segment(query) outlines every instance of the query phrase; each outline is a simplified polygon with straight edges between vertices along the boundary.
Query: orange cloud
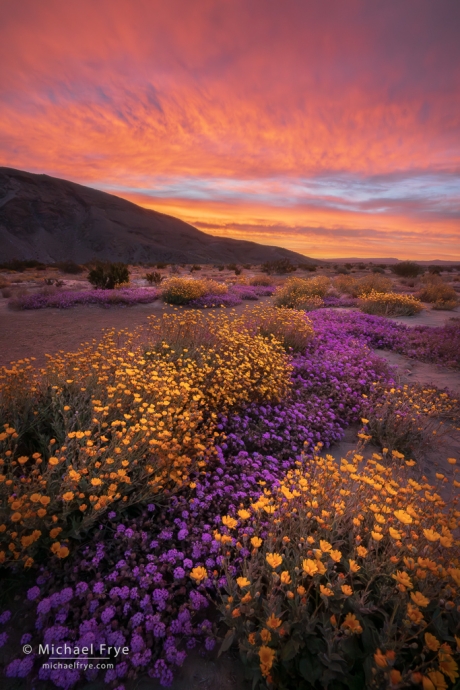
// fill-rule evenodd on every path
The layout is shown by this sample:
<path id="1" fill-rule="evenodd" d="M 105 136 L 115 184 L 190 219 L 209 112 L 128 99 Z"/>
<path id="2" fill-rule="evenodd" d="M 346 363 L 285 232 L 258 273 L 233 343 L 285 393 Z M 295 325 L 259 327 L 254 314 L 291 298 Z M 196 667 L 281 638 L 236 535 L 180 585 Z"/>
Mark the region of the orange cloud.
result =
<path id="1" fill-rule="evenodd" d="M 4 0 L 0 33 L 0 164 L 61 176 L 141 200 L 144 204 L 179 215 L 207 231 L 292 247 L 308 255 L 396 255 L 460 259 L 458 237 L 460 175 L 460 46 L 456 29 L 460 19 L 459 4 L 416 0 L 369 3 L 364 0 L 312 2 L 261 0 L 167 0 L 49 0 L 45 2 Z M 428 205 L 421 191 L 427 187 Z"/>

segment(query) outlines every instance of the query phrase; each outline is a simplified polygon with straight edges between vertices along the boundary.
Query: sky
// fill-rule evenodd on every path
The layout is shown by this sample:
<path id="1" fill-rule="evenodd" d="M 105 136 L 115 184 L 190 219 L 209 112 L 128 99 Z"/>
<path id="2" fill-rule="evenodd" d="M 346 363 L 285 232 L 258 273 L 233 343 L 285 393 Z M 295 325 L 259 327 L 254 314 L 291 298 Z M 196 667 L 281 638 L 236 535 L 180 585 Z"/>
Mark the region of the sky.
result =
<path id="1" fill-rule="evenodd" d="M 460 260 L 460 2 L 451 0 L 209 0 L 0 0 L 0 165 L 57 176 L 116 194 L 144 206 L 177 216 L 207 233 L 285 247 L 316 258 L 365 257 Z"/>

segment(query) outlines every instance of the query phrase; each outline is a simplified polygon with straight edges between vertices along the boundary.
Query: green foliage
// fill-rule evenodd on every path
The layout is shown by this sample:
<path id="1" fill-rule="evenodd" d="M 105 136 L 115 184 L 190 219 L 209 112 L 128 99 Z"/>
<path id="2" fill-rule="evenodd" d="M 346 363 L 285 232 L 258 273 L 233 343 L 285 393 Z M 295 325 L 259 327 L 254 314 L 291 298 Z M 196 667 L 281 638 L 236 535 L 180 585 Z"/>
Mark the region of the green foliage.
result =
<path id="1" fill-rule="evenodd" d="M 63 273 L 70 274 L 81 274 L 84 270 L 81 266 L 73 261 L 69 260 L 60 262 L 55 264 L 58 269 Z"/>
<path id="2" fill-rule="evenodd" d="M 391 270 L 397 275 L 401 277 L 416 277 L 424 272 L 424 269 L 418 264 L 414 262 L 410 261 L 405 261 L 396 264 L 391 267 Z"/>
<path id="3" fill-rule="evenodd" d="M 129 282 L 129 270 L 127 265 L 123 263 L 98 262 L 90 271 L 88 276 L 88 280 L 92 285 L 98 289 L 113 289 L 117 286 Z"/>

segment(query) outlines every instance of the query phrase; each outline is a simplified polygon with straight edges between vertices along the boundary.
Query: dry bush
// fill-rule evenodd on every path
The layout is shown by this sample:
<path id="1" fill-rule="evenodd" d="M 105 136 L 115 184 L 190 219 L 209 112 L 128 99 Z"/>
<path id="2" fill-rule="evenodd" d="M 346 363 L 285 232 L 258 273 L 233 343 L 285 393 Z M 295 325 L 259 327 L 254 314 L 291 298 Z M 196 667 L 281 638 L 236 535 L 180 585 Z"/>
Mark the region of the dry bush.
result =
<path id="1" fill-rule="evenodd" d="M 424 302 L 432 303 L 436 309 L 454 309 L 458 304 L 458 297 L 456 292 L 453 287 L 444 282 L 437 274 L 429 274 L 421 280 L 424 284 L 423 288 L 420 290 L 417 296 Z"/>
<path id="2" fill-rule="evenodd" d="M 319 276 L 309 279 L 305 279 L 293 277 L 288 279 L 277 291 L 275 295 L 275 304 L 280 307 L 284 307 L 294 309 L 312 308 L 313 301 L 312 298 L 322 298 L 328 291 L 330 284 L 330 279 L 325 276 Z"/>
<path id="3" fill-rule="evenodd" d="M 378 273 L 374 273 L 362 277 L 358 279 L 353 276 L 341 275 L 337 276 L 334 281 L 334 287 L 341 293 L 348 294 L 353 297 L 357 297 L 365 295 L 373 291 L 381 293 L 386 293 L 390 291 L 392 286 L 392 282 L 390 278 L 384 276 Z"/>
<path id="4" fill-rule="evenodd" d="M 274 285 L 274 281 L 273 279 L 268 277 L 269 276 L 265 276 L 259 275 L 261 276 L 256 276 L 250 279 L 249 284 L 252 286 L 266 286 L 266 287 Z"/>

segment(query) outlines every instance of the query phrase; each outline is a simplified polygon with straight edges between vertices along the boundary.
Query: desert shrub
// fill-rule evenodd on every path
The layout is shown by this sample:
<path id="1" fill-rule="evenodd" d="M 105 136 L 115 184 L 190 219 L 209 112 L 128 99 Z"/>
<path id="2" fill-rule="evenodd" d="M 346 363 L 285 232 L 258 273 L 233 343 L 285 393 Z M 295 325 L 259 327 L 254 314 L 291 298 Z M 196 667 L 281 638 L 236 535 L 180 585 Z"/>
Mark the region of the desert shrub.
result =
<path id="1" fill-rule="evenodd" d="M 217 267 L 220 272 L 224 271 L 225 270 L 225 266 L 221 265 L 220 265 Z"/>
<path id="2" fill-rule="evenodd" d="M 334 278 L 333 283 L 334 288 L 341 294 L 348 294 L 351 296 L 355 296 L 357 288 L 357 279 L 347 274 L 340 274 Z"/>
<path id="3" fill-rule="evenodd" d="M 63 273 L 69 274 L 73 274 L 75 275 L 80 274 L 84 271 L 83 267 L 73 261 L 70 260 L 66 261 L 59 262 L 55 264 L 58 269 Z"/>
<path id="4" fill-rule="evenodd" d="M 211 280 L 201 280 L 177 277 L 168 279 L 163 283 L 162 294 L 163 300 L 168 303 L 177 305 L 186 304 L 207 294 L 218 295 L 225 295 L 228 291 L 227 285 Z"/>
<path id="5" fill-rule="evenodd" d="M 226 264 L 226 269 L 230 271 L 235 271 L 237 268 L 237 264 L 235 263 L 231 263 L 227 265 Z"/>
<path id="6" fill-rule="evenodd" d="M 23 272 L 29 268 L 34 268 L 38 269 L 45 268 L 47 267 L 41 262 L 37 260 L 29 259 L 31 260 L 24 260 L 14 259 L 7 262 L 0 264 L 0 268 L 10 271 Z"/>
<path id="7" fill-rule="evenodd" d="M 252 265 L 250 264 L 243 264 L 243 268 L 246 270 L 250 270 L 252 267 Z"/>
<path id="8" fill-rule="evenodd" d="M 438 443 L 443 434 L 445 419 L 460 425 L 460 413 L 459 400 L 455 399 L 435 388 L 418 385 L 386 386 L 377 384 L 366 399 L 363 413 L 367 419 L 366 425 L 367 431 L 377 445 L 387 448 L 390 453 L 395 450 L 409 457 L 421 459 L 426 451 Z"/>
<path id="9" fill-rule="evenodd" d="M 283 286 L 278 289 L 275 295 L 275 304 L 280 307 L 284 307 L 298 309 L 311 308 L 315 298 L 322 298 L 328 290 L 330 285 L 330 280 L 325 276 L 317 276 L 317 277 L 306 279 L 292 277 L 285 282 Z"/>
<path id="10" fill-rule="evenodd" d="M 317 266 L 314 264 L 304 263 L 300 263 L 297 265 L 299 270 L 304 270 L 311 272 L 315 272 L 317 270 Z"/>
<path id="11" fill-rule="evenodd" d="M 202 269 L 201 265 L 198 265 L 196 264 L 191 266 L 190 272 L 201 271 Z"/>
<path id="12" fill-rule="evenodd" d="M 125 284 L 129 282 L 129 270 L 127 265 L 122 263 L 99 262 L 89 271 L 88 280 L 96 289 L 113 289 L 119 285 Z"/>
<path id="13" fill-rule="evenodd" d="M 458 304 L 458 297 L 456 292 L 453 287 L 444 282 L 437 274 L 428 274 L 422 281 L 424 285 L 417 296 L 424 302 L 432 303 L 436 309 L 454 309 Z"/>
<path id="14" fill-rule="evenodd" d="M 347 275 L 351 272 L 349 270 L 344 267 L 339 266 L 336 269 L 337 274 L 342 275 Z"/>
<path id="15" fill-rule="evenodd" d="M 235 268 L 234 272 L 236 276 L 238 276 L 242 273 L 242 269 L 238 267 L 236 268 Z"/>
<path id="16" fill-rule="evenodd" d="M 384 274 L 385 272 L 384 268 L 383 268 L 380 266 L 373 266 L 371 270 L 372 270 L 373 273 Z"/>
<path id="17" fill-rule="evenodd" d="M 169 264 L 164 262 L 159 262 L 156 264 L 156 268 L 159 269 L 163 269 L 167 268 Z"/>
<path id="18" fill-rule="evenodd" d="M 258 306 L 245 312 L 234 324 L 237 329 L 240 323 L 252 333 L 261 335 L 265 337 L 273 336 L 282 343 L 285 348 L 298 352 L 304 351 L 313 337 L 314 333 L 311 322 L 303 313 L 294 311 L 283 307 L 279 308 L 258 305 Z"/>
<path id="19" fill-rule="evenodd" d="M 381 293 L 385 293 L 391 290 L 392 280 L 379 274 L 369 274 L 358 279 L 353 276 L 340 275 L 335 278 L 333 284 L 336 289 L 341 293 L 348 294 L 353 297 L 357 297 L 368 293 L 374 291 Z"/>
<path id="20" fill-rule="evenodd" d="M 253 687 L 302 688 L 368 688 L 411 687 L 421 683 L 425 689 L 444 688 L 458 679 L 456 639 L 460 631 L 460 620 L 456 610 L 459 603 L 460 551 L 453 533 L 459 521 L 455 500 L 446 505 L 433 485 L 417 482 L 392 464 L 392 455 L 375 453 L 364 465 L 360 447 L 338 463 L 329 454 L 324 458 L 317 456 L 288 472 L 277 487 L 266 488 L 263 495 L 246 507 L 233 507 L 222 517 L 220 528 L 214 531 L 214 538 L 221 543 L 226 563 L 240 562 L 238 571 L 228 567 L 227 586 L 220 609 L 229 631 L 222 646 L 226 650 L 235 640 L 253 681 Z M 395 450 L 393 458 L 400 464 L 403 459 Z M 439 473 L 441 483 L 446 475 Z"/>
<path id="21" fill-rule="evenodd" d="M 285 274 L 295 272 L 297 268 L 289 259 L 285 258 L 279 260 L 269 261 L 265 262 L 261 267 L 263 271 L 269 274 Z"/>
<path id="22" fill-rule="evenodd" d="M 274 285 L 273 279 L 272 279 L 267 276 L 265 276 L 259 275 L 254 277 L 249 280 L 249 284 L 253 286 L 262 286 L 269 287 Z"/>
<path id="23" fill-rule="evenodd" d="M 63 354 L 50 358 L 46 369 L 40 374 L 26 362 L 0 370 L 0 419 L 3 431 L 0 435 L 0 523 L 6 526 L 0 533 L 0 561 L 13 565 L 18 561 L 28 568 L 38 552 L 48 549 L 59 558 L 66 558 L 70 548 L 66 540 L 84 535 L 110 506 L 119 504 L 125 507 L 183 485 L 191 468 L 201 468 L 215 453 L 213 442 L 217 421 L 215 410 L 225 413 L 233 407 L 254 401 L 280 400 L 290 388 L 290 367 L 281 345 L 272 339 L 251 333 L 240 324 L 238 331 L 223 315 L 212 320 L 175 314 L 164 318 L 157 328 L 140 331 L 133 337 L 111 331 L 99 344 L 71 354 Z M 194 352 L 187 353 L 184 347 L 180 358 L 173 350 L 179 336 Z"/>
<path id="24" fill-rule="evenodd" d="M 163 276 L 157 271 L 152 271 L 154 272 L 147 273 L 145 274 L 145 278 L 150 285 L 158 285 L 162 282 L 163 278 Z"/>
<path id="25" fill-rule="evenodd" d="M 410 261 L 406 261 L 395 264 L 391 268 L 392 272 L 401 277 L 416 277 L 424 272 L 424 269 L 418 264 L 414 262 Z"/>
<path id="26" fill-rule="evenodd" d="M 393 293 L 380 293 L 373 291 L 363 296 L 359 301 L 359 306 L 360 310 L 367 314 L 391 316 L 409 316 L 420 312 L 423 308 L 419 300 L 412 296 Z"/>
<path id="27" fill-rule="evenodd" d="M 428 266 L 428 272 L 429 274 L 440 275 L 443 269 L 439 266 L 435 265 L 432 265 Z"/>

